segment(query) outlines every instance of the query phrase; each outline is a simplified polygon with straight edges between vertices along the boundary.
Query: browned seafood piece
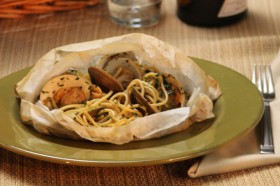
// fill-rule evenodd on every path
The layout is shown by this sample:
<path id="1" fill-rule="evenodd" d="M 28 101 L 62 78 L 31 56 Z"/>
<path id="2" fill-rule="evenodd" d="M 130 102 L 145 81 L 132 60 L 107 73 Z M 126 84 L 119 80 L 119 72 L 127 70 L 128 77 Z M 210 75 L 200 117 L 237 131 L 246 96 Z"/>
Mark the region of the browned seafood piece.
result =
<path id="1" fill-rule="evenodd" d="M 149 103 L 134 87 L 132 89 L 132 94 L 134 95 L 136 102 L 137 102 L 145 107 L 149 115 L 152 114 L 153 114 L 157 112 Z"/>
<path id="2" fill-rule="evenodd" d="M 186 101 L 186 97 L 185 92 L 182 88 L 181 84 L 180 83 L 173 75 L 169 74 L 163 74 L 164 80 L 164 85 L 166 90 L 168 94 L 168 108 L 166 109 L 176 108 L 185 106 Z"/>
<path id="3" fill-rule="evenodd" d="M 76 75 L 64 74 L 59 76 L 55 77 L 46 83 L 42 90 L 40 94 L 40 101 L 46 106 L 50 109 L 60 108 L 60 107 L 71 104 L 83 103 L 90 99 L 97 97 L 103 96 L 104 94 L 98 86 L 92 84 L 91 82 L 84 78 Z"/>
<path id="4" fill-rule="evenodd" d="M 83 93 L 82 87 L 70 87 L 66 88 L 60 89 L 54 94 L 53 98 L 58 107 L 60 107 L 71 104 L 76 104 L 83 103 L 88 100 L 87 99 L 84 92 Z"/>
<path id="5" fill-rule="evenodd" d="M 140 66 L 134 57 L 127 55 L 129 56 L 118 55 L 117 54 L 113 55 L 104 57 L 99 61 L 98 66 L 113 76 L 116 80 L 120 82 L 124 88 L 125 90 L 128 85 L 133 79 L 142 79 L 142 72 L 140 68 Z"/>
<path id="6" fill-rule="evenodd" d="M 111 75 L 105 71 L 97 67 L 92 66 L 88 68 L 88 72 L 90 76 L 91 82 L 94 84 L 98 85 L 104 92 L 108 92 L 111 90 L 114 92 L 120 92 L 124 91 L 124 87 Z"/>

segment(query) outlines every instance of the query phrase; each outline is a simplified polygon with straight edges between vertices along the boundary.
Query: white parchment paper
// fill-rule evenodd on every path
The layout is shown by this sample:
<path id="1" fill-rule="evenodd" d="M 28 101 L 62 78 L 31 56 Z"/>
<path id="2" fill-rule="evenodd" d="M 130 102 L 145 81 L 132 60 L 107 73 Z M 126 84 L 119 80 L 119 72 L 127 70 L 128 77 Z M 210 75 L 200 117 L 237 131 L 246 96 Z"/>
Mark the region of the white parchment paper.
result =
<path id="1" fill-rule="evenodd" d="M 140 140 L 158 137 L 186 129 L 192 123 L 214 117 L 212 112 L 213 104 L 212 100 L 216 99 L 221 93 L 220 89 L 216 81 L 210 77 L 202 70 L 185 54 L 178 49 L 170 45 L 151 36 L 136 33 L 88 42 L 69 45 L 56 48 L 50 51 L 40 59 L 27 75 L 16 85 L 16 92 L 21 100 L 20 113 L 22 120 L 26 123 L 33 126 L 36 130 L 42 133 L 65 137 L 86 139 L 95 142 L 107 142 L 117 144 L 127 143 L 134 140 Z M 57 109 L 51 111 L 40 102 L 38 98 L 43 86 L 52 78 L 61 74 L 71 68 L 74 68 L 86 73 L 89 66 L 96 64 L 101 56 L 114 53 L 132 51 L 140 63 L 156 66 L 159 70 L 173 75 L 179 80 L 183 87 L 192 96 L 185 107 L 171 110 L 155 114 L 145 117 L 137 119 L 126 125 L 118 127 L 111 127 L 101 128 L 81 126 L 73 120 L 64 114 L 61 110 Z"/>

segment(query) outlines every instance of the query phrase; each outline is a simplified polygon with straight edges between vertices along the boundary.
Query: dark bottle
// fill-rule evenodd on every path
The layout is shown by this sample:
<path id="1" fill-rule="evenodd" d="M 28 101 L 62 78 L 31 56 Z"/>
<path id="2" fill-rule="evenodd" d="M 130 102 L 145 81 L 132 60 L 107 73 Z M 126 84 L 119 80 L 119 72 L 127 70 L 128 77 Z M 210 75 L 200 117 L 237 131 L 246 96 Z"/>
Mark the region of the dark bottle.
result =
<path id="1" fill-rule="evenodd" d="M 227 25 L 235 22 L 239 20 L 244 17 L 247 13 L 247 0 L 177 0 L 177 16 L 183 21 L 188 24 L 193 25 L 211 27 Z"/>

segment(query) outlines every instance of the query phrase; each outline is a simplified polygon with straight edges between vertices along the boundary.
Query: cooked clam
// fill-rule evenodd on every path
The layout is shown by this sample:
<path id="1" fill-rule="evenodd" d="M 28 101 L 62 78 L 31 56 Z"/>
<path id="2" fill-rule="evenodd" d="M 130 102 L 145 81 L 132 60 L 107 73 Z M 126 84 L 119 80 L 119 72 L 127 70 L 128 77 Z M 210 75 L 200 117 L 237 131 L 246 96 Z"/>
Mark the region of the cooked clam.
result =
<path id="1" fill-rule="evenodd" d="M 181 85 L 177 79 L 173 75 L 161 73 L 159 69 L 154 66 L 141 65 L 137 62 L 136 58 L 133 53 L 129 52 L 125 52 L 111 55 L 103 56 L 96 67 L 91 67 L 90 66 L 88 70 L 92 81 L 92 83 L 99 85 L 103 91 L 107 92 L 111 90 L 115 92 L 119 92 L 123 91 L 128 87 L 129 83 L 135 79 L 143 80 L 154 86 L 156 88 L 163 98 L 166 97 L 163 88 L 160 84 L 157 76 L 159 75 L 163 77 L 163 83 L 167 93 L 168 97 L 167 104 L 154 108 L 148 100 L 135 89 L 132 90 L 132 94 L 135 98 L 137 102 L 145 106 L 150 115 L 161 110 L 166 110 L 181 107 L 185 105 L 186 100 L 185 92 L 182 90 Z M 145 75 L 151 73 L 155 75 Z M 146 89 L 148 95 L 149 89 Z"/>
<path id="2" fill-rule="evenodd" d="M 146 99 L 134 88 L 132 88 L 132 94 L 134 95 L 136 102 L 137 102 L 145 107 L 148 113 L 149 114 L 153 114 L 157 112 L 158 112 L 158 111 L 154 109 Z"/>
<path id="3" fill-rule="evenodd" d="M 141 67 L 141 69 L 145 75 L 143 76 L 145 81 L 154 86 L 159 92 L 159 93 L 163 94 L 163 92 L 162 88 L 159 84 L 158 79 L 153 76 L 147 76 L 147 74 L 151 73 L 156 74 L 155 76 L 161 75 L 163 78 L 163 83 L 168 95 L 168 101 L 166 105 L 162 106 L 160 110 L 166 110 L 174 108 L 182 107 L 185 105 L 186 101 L 186 97 L 185 92 L 182 88 L 181 84 L 180 83 L 173 75 L 165 73 L 161 73 L 155 66 L 145 66 L 145 65 Z"/>
<path id="4" fill-rule="evenodd" d="M 182 88 L 181 84 L 180 83 L 173 75 L 169 74 L 163 74 L 164 80 L 164 85 L 166 90 L 168 94 L 168 102 L 167 107 L 169 107 L 165 109 L 169 109 L 181 107 L 185 106 L 186 100 L 186 96 L 185 92 Z"/>
<path id="5" fill-rule="evenodd" d="M 121 54 L 117 54 L 109 56 L 104 57 L 99 61 L 98 66 L 107 72 L 114 77 L 117 81 L 121 83 L 124 88 L 124 90 L 133 79 L 142 79 L 143 74 L 140 68 L 140 66 L 136 60 L 135 56 L 132 56 L 131 52 L 127 54 L 129 55 L 124 55 L 124 53 L 119 53 Z"/>
<path id="6" fill-rule="evenodd" d="M 92 66 L 88 68 L 88 72 L 90 76 L 91 82 L 94 84 L 98 85 L 104 92 L 108 92 L 111 90 L 114 92 L 120 92 L 124 91 L 124 88 L 119 81 L 118 82 L 115 78 L 105 71 L 97 67 Z"/>

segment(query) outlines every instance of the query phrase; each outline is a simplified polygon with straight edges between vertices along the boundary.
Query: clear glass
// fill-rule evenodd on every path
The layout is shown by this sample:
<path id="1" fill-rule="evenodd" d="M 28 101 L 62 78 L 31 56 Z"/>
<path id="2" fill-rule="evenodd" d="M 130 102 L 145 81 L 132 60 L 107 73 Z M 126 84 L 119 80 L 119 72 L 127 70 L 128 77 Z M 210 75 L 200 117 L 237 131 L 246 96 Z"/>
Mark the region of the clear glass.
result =
<path id="1" fill-rule="evenodd" d="M 111 19 L 114 23 L 128 27 L 137 28 L 154 26 L 155 25 L 159 22 L 160 18 L 160 14 L 161 0 L 107 0 L 107 3 L 109 12 Z"/>

